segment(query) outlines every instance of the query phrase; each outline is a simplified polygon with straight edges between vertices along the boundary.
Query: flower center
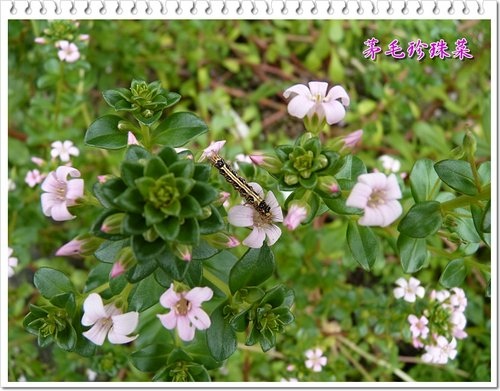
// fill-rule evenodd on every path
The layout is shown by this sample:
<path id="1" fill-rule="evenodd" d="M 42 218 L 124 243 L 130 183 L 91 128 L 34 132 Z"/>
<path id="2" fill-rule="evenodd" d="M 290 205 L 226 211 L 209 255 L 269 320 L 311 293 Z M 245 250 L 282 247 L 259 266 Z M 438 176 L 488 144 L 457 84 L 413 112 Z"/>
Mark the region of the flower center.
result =
<path id="1" fill-rule="evenodd" d="M 189 301 L 184 298 L 181 298 L 177 303 L 175 306 L 176 312 L 180 315 L 186 315 L 189 311 L 191 309 L 192 305 Z"/>
<path id="2" fill-rule="evenodd" d="M 56 195 L 57 199 L 62 201 L 66 200 L 67 186 L 67 184 L 63 181 L 58 181 L 59 186 L 57 187 L 56 191 Z"/>
<path id="3" fill-rule="evenodd" d="M 272 224 L 273 218 L 272 214 L 266 215 L 264 215 L 254 210 L 253 213 L 253 224 L 255 227 L 262 228 L 271 224 Z"/>
<path id="4" fill-rule="evenodd" d="M 372 208 L 375 208 L 382 205 L 386 203 L 385 196 L 385 192 L 382 190 L 374 190 L 370 196 L 367 205 Z"/>
<path id="5" fill-rule="evenodd" d="M 323 94 L 318 93 L 314 95 L 312 95 L 312 100 L 317 104 L 321 103 L 322 101 L 323 103 L 324 97 L 321 95 Z"/>

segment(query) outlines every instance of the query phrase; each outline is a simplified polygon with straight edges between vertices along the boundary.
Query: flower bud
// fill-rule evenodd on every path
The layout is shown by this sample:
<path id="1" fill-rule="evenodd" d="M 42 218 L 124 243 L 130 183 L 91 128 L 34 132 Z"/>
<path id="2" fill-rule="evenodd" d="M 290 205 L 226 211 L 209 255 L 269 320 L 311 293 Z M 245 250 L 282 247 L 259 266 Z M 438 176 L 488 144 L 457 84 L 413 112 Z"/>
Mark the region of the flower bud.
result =
<path id="1" fill-rule="evenodd" d="M 466 131 L 463 141 L 463 147 L 467 155 L 467 156 L 472 157 L 474 156 L 476 152 L 477 146 L 476 140 L 474 136 L 470 131 Z"/>
<path id="2" fill-rule="evenodd" d="M 358 130 L 350 133 L 343 138 L 345 148 L 352 148 L 356 146 L 361 140 L 363 135 L 363 131 L 364 130 L 360 129 Z"/>
<path id="3" fill-rule="evenodd" d="M 290 203 L 287 215 L 283 221 L 283 225 L 284 225 L 290 230 L 294 230 L 305 220 L 308 215 L 310 208 L 305 202 L 301 201 L 294 201 Z"/>
<path id="4" fill-rule="evenodd" d="M 117 213 L 110 216 L 106 217 L 101 227 L 101 231 L 108 234 L 117 234 L 121 233 L 121 228 L 122 224 L 125 214 L 123 213 Z"/>
<path id="5" fill-rule="evenodd" d="M 240 241 L 235 237 L 222 232 L 220 232 L 213 234 L 204 236 L 204 238 L 208 243 L 214 247 L 219 248 L 232 248 L 236 247 L 240 245 Z"/>
<path id="6" fill-rule="evenodd" d="M 284 176 L 284 182 L 289 185 L 294 185 L 298 183 L 299 179 L 297 175 L 293 174 L 288 174 Z"/>
<path id="7" fill-rule="evenodd" d="M 321 176 L 323 177 L 319 177 L 318 184 L 318 190 L 319 190 L 327 195 L 334 196 L 340 195 L 340 188 L 336 179 L 332 176 Z"/>
<path id="8" fill-rule="evenodd" d="M 98 247 L 102 243 L 103 239 L 92 236 L 88 234 L 78 236 L 58 249 L 55 254 L 57 256 L 79 256 L 77 255 L 85 256 L 93 254 Z"/>
<path id="9" fill-rule="evenodd" d="M 177 257 L 184 261 L 188 262 L 192 260 L 192 246 L 181 244 L 180 245 L 179 243 L 174 245 L 174 252 Z"/>
<path id="10" fill-rule="evenodd" d="M 254 154 L 249 156 L 252 162 L 256 165 L 263 168 L 270 173 L 277 174 L 281 172 L 282 167 L 282 163 L 277 157 L 263 154 L 262 155 L 258 154 Z"/>

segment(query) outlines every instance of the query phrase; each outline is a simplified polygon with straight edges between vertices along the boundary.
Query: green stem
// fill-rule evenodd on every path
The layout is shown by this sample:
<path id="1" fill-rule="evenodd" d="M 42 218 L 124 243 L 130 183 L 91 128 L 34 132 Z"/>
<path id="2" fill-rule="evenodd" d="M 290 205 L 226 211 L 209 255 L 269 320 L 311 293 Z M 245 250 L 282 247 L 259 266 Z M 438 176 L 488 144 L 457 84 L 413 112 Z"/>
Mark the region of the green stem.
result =
<path id="1" fill-rule="evenodd" d="M 489 184 L 484 187 L 480 193 L 474 196 L 463 195 L 449 201 L 443 202 L 441 205 L 441 210 L 444 212 L 456 209 L 462 207 L 467 206 L 471 204 L 476 203 L 481 200 L 485 200 L 490 199 L 491 195 L 491 185 Z"/>
<path id="2" fill-rule="evenodd" d="M 143 124 L 141 124 L 141 131 L 143 139 L 142 140 L 144 147 L 149 150 L 151 149 L 151 139 L 150 128 L 147 126 Z"/>
<path id="3" fill-rule="evenodd" d="M 88 294 L 95 293 L 100 293 L 104 291 L 109 288 L 109 282 L 107 282 L 99 286 L 88 292 L 87 292 Z"/>
<path id="4" fill-rule="evenodd" d="M 342 355 L 346 357 L 349 362 L 360 372 L 367 381 L 374 382 L 376 381 L 360 363 L 356 360 L 352 356 L 347 349 L 339 345 L 339 350 L 341 351 Z"/>
<path id="5" fill-rule="evenodd" d="M 60 76 L 57 82 L 56 89 L 56 95 L 54 111 L 54 123 L 58 124 L 59 115 L 61 110 L 61 99 L 64 87 L 64 61 L 60 61 Z"/>
<path id="6" fill-rule="evenodd" d="M 465 262 L 470 265 L 484 272 L 491 274 L 491 266 L 486 264 L 483 264 L 471 258 L 467 258 L 469 259 L 464 259 Z"/>
<path id="7" fill-rule="evenodd" d="M 215 275 L 205 268 L 203 270 L 203 276 L 210 282 L 224 293 L 227 297 L 231 297 L 232 296 L 230 291 L 227 285 Z"/>
<path id="8" fill-rule="evenodd" d="M 342 336 L 338 335 L 337 338 L 346 346 L 367 360 L 388 369 L 397 376 L 403 380 L 409 382 L 415 382 L 415 380 L 408 375 L 403 371 L 397 368 L 394 368 L 391 364 L 384 360 L 376 357 L 362 350 L 358 346 Z"/>

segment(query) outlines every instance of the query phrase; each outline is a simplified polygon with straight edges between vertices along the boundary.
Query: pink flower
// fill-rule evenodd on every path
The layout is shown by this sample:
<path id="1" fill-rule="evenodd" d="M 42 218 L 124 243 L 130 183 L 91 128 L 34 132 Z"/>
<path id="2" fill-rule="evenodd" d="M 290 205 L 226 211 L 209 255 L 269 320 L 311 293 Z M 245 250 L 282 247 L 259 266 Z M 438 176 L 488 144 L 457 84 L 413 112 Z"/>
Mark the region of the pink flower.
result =
<path id="1" fill-rule="evenodd" d="M 446 364 L 450 358 L 452 360 L 456 357 L 457 353 L 456 347 L 457 343 L 454 337 L 449 343 L 444 336 L 438 336 L 436 340 L 436 345 L 425 346 L 426 352 L 422 357 L 422 360 L 425 362 L 441 364 Z"/>
<path id="2" fill-rule="evenodd" d="M 102 184 L 106 182 L 109 178 L 109 176 L 107 175 L 98 175 L 97 178 L 98 182 Z"/>
<path id="3" fill-rule="evenodd" d="M 421 340 L 417 338 L 413 338 L 412 340 L 412 344 L 416 349 L 424 347 L 424 345 Z"/>
<path id="4" fill-rule="evenodd" d="M 403 298 L 408 302 L 415 302 L 417 296 L 421 298 L 425 295 L 425 289 L 420 285 L 420 281 L 414 277 L 410 277 L 409 281 L 407 281 L 403 278 L 399 278 L 395 283 L 400 286 L 394 289 L 394 295 L 396 299 Z"/>
<path id="5" fill-rule="evenodd" d="M 412 314 L 411 313 L 408 317 L 408 321 L 410 324 L 410 330 L 412 333 L 412 338 L 416 338 L 420 336 L 425 339 L 426 338 L 427 338 L 429 332 L 429 328 L 427 327 L 428 321 L 428 320 L 424 315 L 419 318 Z"/>
<path id="6" fill-rule="evenodd" d="M 322 350 L 318 348 L 311 350 L 307 350 L 305 353 L 307 359 L 305 362 L 305 366 L 309 369 L 311 369 L 315 372 L 320 372 L 322 371 L 322 367 L 326 365 L 327 363 L 327 359 L 323 354 Z"/>
<path id="7" fill-rule="evenodd" d="M 361 129 L 350 133 L 346 136 L 343 139 L 345 148 L 352 148 L 356 146 L 361 141 L 363 134 L 363 130 Z"/>
<path id="8" fill-rule="evenodd" d="M 73 43 L 71 43 L 66 40 L 61 40 L 56 43 L 56 47 L 59 48 L 58 56 L 61 61 L 65 61 L 71 63 L 77 61 L 80 57 L 80 53 L 78 47 Z"/>
<path id="9" fill-rule="evenodd" d="M 312 117 L 315 113 L 321 121 L 325 117 L 326 121 L 329 125 L 340 122 L 345 116 L 345 109 L 349 104 L 350 100 L 344 88 L 340 86 L 333 86 L 327 94 L 328 83 L 324 82 L 313 81 L 308 83 L 309 87 L 302 84 L 295 85 L 285 90 L 283 95 L 287 100 L 290 96 L 292 97 L 288 104 L 288 113 L 296 118 Z"/>
<path id="10" fill-rule="evenodd" d="M 35 43 L 43 45 L 47 43 L 46 39 L 43 37 L 35 37 L 34 41 Z"/>
<path id="11" fill-rule="evenodd" d="M 67 140 L 63 142 L 59 141 L 56 141 L 51 144 L 52 148 L 51 153 L 52 158 L 59 157 L 62 162 L 68 162 L 70 159 L 70 155 L 77 156 L 79 155 L 79 149 L 74 146 L 72 141 Z"/>
<path id="12" fill-rule="evenodd" d="M 359 221 L 359 225 L 370 226 L 379 226 L 384 227 L 389 225 L 395 221 L 402 213 L 402 207 L 398 200 L 402 197 L 401 191 L 394 174 L 387 176 L 381 173 L 371 173 L 359 175 L 357 182 L 346 201 L 347 206 L 359 208 L 364 210 L 364 215 Z"/>
<path id="13" fill-rule="evenodd" d="M 13 251 L 13 249 L 9 247 L 8 248 L 8 276 L 9 278 L 13 276 L 15 273 L 15 272 L 14 268 L 17 267 L 18 263 L 18 258 L 14 257 L 12 257 Z"/>
<path id="14" fill-rule="evenodd" d="M 84 188 L 83 190 L 84 183 L 83 179 L 67 179 L 68 174 L 72 177 L 79 177 L 80 173 L 77 169 L 65 166 L 59 166 L 56 171 L 50 172 L 44 181 L 41 186 L 42 190 L 46 192 L 41 195 L 41 201 L 43 213 L 47 216 L 51 217 L 56 221 L 63 221 L 72 219 L 76 216 L 69 214 L 68 207 L 76 204 L 76 200 L 83 196 Z"/>
<path id="15" fill-rule="evenodd" d="M 104 305 L 101 297 L 96 293 L 91 293 L 86 299 L 83 305 L 84 313 L 81 322 L 83 326 L 93 326 L 88 331 L 81 333 L 88 339 L 97 345 L 102 345 L 107 336 L 109 341 L 113 344 L 122 344 L 130 342 L 136 339 L 138 335 L 132 336 L 127 336 L 134 331 L 138 324 L 139 316 L 138 312 L 132 311 L 124 314 L 112 303 Z"/>
<path id="16" fill-rule="evenodd" d="M 82 246 L 83 241 L 76 239 L 74 239 L 69 242 L 65 244 L 56 251 L 55 255 L 58 256 L 72 256 L 79 255 L 81 254 Z"/>
<path id="17" fill-rule="evenodd" d="M 307 208 L 303 205 L 297 203 L 293 203 L 290 207 L 286 217 L 282 223 L 290 230 L 295 230 L 306 218 L 308 214 Z"/>
<path id="18" fill-rule="evenodd" d="M 89 34 L 80 34 L 78 38 L 80 39 L 78 40 L 84 41 L 88 41 L 89 39 Z"/>
<path id="19" fill-rule="evenodd" d="M 450 302 L 453 307 L 455 311 L 464 312 L 467 305 L 467 298 L 466 298 L 464 290 L 460 288 L 456 287 L 455 287 L 450 290 L 454 293 L 450 296 Z"/>
<path id="20" fill-rule="evenodd" d="M 28 186 L 32 188 L 43 181 L 45 175 L 40 173 L 41 172 L 37 169 L 33 169 L 35 170 L 28 171 L 25 177 L 25 181 L 28 185 Z"/>
<path id="21" fill-rule="evenodd" d="M 212 289 L 208 287 L 195 287 L 189 291 L 179 292 L 175 292 L 173 283 L 170 287 L 160 298 L 160 305 L 171 310 L 166 314 L 158 314 L 157 316 L 164 327 L 170 330 L 177 328 L 177 332 L 180 338 L 184 341 L 190 341 L 194 339 L 196 329 L 204 330 L 210 327 L 211 323 L 209 316 L 201 307 L 202 302 L 210 300 L 213 295 Z"/>
<path id="22" fill-rule="evenodd" d="M 212 141 L 210 145 L 206 148 L 204 150 L 201 156 L 200 155 L 199 161 L 202 161 L 208 158 L 210 159 L 213 155 L 218 154 L 226 142 L 226 140 L 222 140 L 220 141 Z"/>
<path id="23" fill-rule="evenodd" d="M 252 231 L 248 237 L 243 240 L 243 244 L 252 248 L 261 248 L 267 236 L 267 245 L 273 245 L 281 235 L 281 230 L 272 222 L 283 222 L 283 216 L 282 211 L 274 194 L 270 190 L 265 197 L 261 186 L 256 183 L 249 183 L 257 194 L 263 199 L 271 209 L 271 216 L 264 216 L 249 205 L 238 205 L 231 208 L 228 212 L 228 219 L 229 223 L 237 227 L 251 227 Z"/>
<path id="24" fill-rule="evenodd" d="M 43 167 L 41 166 L 45 165 L 45 160 L 42 159 L 38 157 L 32 157 L 31 160 L 33 163 L 40 167 Z"/>
<path id="25" fill-rule="evenodd" d="M 450 292 L 447 290 L 439 290 L 441 291 L 432 290 L 430 294 L 430 297 L 431 301 L 436 300 L 442 303 L 443 302 L 450 297 Z"/>

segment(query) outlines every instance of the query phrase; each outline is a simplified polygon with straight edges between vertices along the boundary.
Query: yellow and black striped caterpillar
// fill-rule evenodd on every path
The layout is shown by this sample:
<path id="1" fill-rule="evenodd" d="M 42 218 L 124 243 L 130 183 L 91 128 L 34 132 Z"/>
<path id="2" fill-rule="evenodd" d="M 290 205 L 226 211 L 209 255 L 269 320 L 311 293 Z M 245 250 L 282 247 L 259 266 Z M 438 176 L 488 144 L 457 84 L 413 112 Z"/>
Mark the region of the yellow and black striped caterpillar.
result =
<path id="1" fill-rule="evenodd" d="M 238 173 L 226 163 L 222 157 L 215 153 L 210 156 L 210 160 L 212 164 L 226 180 L 236 190 L 247 203 L 253 206 L 253 208 L 263 216 L 267 218 L 271 216 L 271 208 L 247 182 L 245 179 L 238 175 Z"/>

